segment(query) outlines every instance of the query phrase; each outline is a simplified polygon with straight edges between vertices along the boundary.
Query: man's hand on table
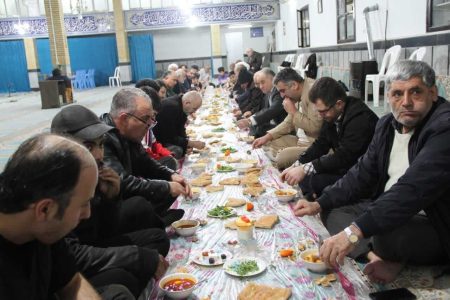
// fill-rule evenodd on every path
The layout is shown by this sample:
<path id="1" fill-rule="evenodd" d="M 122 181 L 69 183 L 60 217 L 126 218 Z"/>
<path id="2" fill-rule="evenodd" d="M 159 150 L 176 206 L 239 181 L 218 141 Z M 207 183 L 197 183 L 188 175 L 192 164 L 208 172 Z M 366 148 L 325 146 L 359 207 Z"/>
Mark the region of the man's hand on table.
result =
<path id="1" fill-rule="evenodd" d="M 237 110 L 237 111 L 233 113 L 234 117 L 238 118 L 239 117 L 243 114 L 242 113 L 240 110 Z"/>
<path id="2" fill-rule="evenodd" d="M 193 140 L 189 140 L 187 146 L 193 148 L 199 149 L 203 149 L 205 146 L 206 145 L 205 142 Z"/>
<path id="3" fill-rule="evenodd" d="M 172 173 L 171 179 L 172 181 L 180 184 L 185 190 L 185 194 L 182 194 L 186 196 L 192 197 L 192 192 L 190 184 L 187 181 L 184 177 L 176 173 L 174 173 L 173 175 Z"/>
<path id="4" fill-rule="evenodd" d="M 295 105 L 295 102 L 291 99 L 287 97 L 285 97 L 283 101 L 283 106 L 285 110 L 288 114 L 294 114 L 298 111 Z"/>
<path id="5" fill-rule="evenodd" d="M 297 166 L 299 167 L 290 167 L 286 169 L 281 173 L 280 177 L 282 181 L 286 181 L 288 184 L 293 186 L 298 184 L 303 181 L 306 175 L 302 166 Z"/>
<path id="6" fill-rule="evenodd" d="M 329 238 L 325 239 L 323 244 L 319 251 L 320 256 L 322 261 L 328 265 L 334 268 L 338 268 L 339 266 L 344 264 L 344 260 L 345 256 L 355 249 L 355 244 L 352 244 L 344 231 L 342 231 L 337 234 Z M 358 236 L 359 240 L 363 239 L 363 235 L 361 231 L 354 225 L 350 225 L 351 231 Z"/>
<path id="7" fill-rule="evenodd" d="M 251 116 L 252 114 L 252 112 L 251 111 L 247 111 L 243 114 L 243 118 L 247 118 Z"/>
<path id="8" fill-rule="evenodd" d="M 159 254 L 159 259 L 158 266 L 154 275 L 155 280 L 158 280 L 162 278 L 167 270 L 169 266 L 169 264 L 163 256 Z"/>
<path id="9" fill-rule="evenodd" d="M 179 196 L 180 195 L 186 196 L 190 195 L 186 192 L 186 188 L 179 183 L 177 182 L 170 181 L 169 183 L 170 187 L 170 192 L 171 196 L 175 198 Z"/>
<path id="10" fill-rule="evenodd" d="M 272 140 L 272 136 L 269 134 L 267 134 L 263 136 L 254 140 L 252 144 L 252 148 L 254 149 L 259 148 L 261 147 L 267 143 Z"/>
<path id="11" fill-rule="evenodd" d="M 240 129 L 244 129 L 248 128 L 251 124 L 250 120 L 248 119 L 240 119 L 242 120 L 237 121 L 237 125 Z"/>
<path id="12" fill-rule="evenodd" d="M 107 199 L 112 199 L 118 196 L 120 191 L 120 176 L 112 169 L 108 167 L 104 167 L 100 169 L 99 170 L 99 175 L 98 186 L 100 191 L 106 198 Z"/>
<path id="13" fill-rule="evenodd" d="M 296 216 L 302 217 L 306 215 L 311 216 L 321 212 L 321 208 L 319 203 L 317 202 L 310 202 L 305 199 L 301 199 L 297 201 L 293 208 L 294 212 Z"/>

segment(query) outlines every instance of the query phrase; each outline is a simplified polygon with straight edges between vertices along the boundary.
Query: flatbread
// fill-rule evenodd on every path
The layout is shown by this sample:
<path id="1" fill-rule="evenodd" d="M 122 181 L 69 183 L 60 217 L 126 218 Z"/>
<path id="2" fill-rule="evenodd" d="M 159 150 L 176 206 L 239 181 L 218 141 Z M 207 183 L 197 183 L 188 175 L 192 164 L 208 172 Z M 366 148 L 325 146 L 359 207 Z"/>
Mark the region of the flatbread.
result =
<path id="1" fill-rule="evenodd" d="M 255 168 L 251 168 L 245 171 L 245 173 L 246 175 L 255 174 L 259 176 L 261 174 L 262 170 L 262 168 L 258 167 L 253 167 Z"/>
<path id="2" fill-rule="evenodd" d="M 225 223 L 225 228 L 227 228 L 233 230 L 237 230 L 236 219 L 234 219 Z"/>
<path id="3" fill-rule="evenodd" d="M 199 177 L 190 181 L 190 184 L 195 187 L 203 187 L 208 186 L 212 184 L 212 179 L 204 177 L 205 178 Z"/>
<path id="4" fill-rule="evenodd" d="M 237 157 L 229 156 L 227 158 L 226 156 L 224 160 L 229 163 L 236 163 L 242 160 L 240 159 L 242 158 Z"/>
<path id="5" fill-rule="evenodd" d="M 208 163 L 210 162 L 210 158 L 202 158 L 198 159 L 195 163 Z"/>
<path id="6" fill-rule="evenodd" d="M 264 187 L 260 187 L 251 186 L 247 187 L 243 190 L 243 193 L 251 196 L 254 197 L 260 196 L 265 190 Z"/>
<path id="7" fill-rule="evenodd" d="M 222 191 L 224 190 L 224 186 L 222 185 L 209 185 L 207 186 L 206 186 L 205 190 L 209 193 L 217 192 Z"/>
<path id="8" fill-rule="evenodd" d="M 279 220 L 278 215 L 264 215 L 255 221 L 255 227 L 260 228 L 271 229 L 278 221 Z"/>
<path id="9" fill-rule="evenodd" d="M 291 289 L 289 288 L 273 287 L 265 285 L 260 285 L 250 281 L 238 295 L 238 300 L 256 300 L 254 299 L 263 300 L 287 300 L 291 295 Z"/>
<path id="10" fill-rule="evenodd" d="M 231 177 L 229 178 L 222 179 L 221 181 L 219 181 L 220 186 L 221 185 L 239 185 L 240 183 L 240 179 L 236 177 Z"/>
<path id="11" fill-rule="evenodd" d="M 205 132 L 207 133 L 203 133 L 202 136 L 204 138 L 209 138 L 214 136 L 214 134 L 209 132 Z"/>
<path id="12" fill-rule="evenodd" d="M 241 184 L 248 185 L 259 183 L 259 176 L 255 174 L 251 174 L 249 175 L 245 175 L 241 180 Z"/>
<path id="13" fill-rule="evenodd" d="M 235 198 L 228 198 L 226 204 L 225 202 L 225 206 L 232 207 L 239 207 L 245 205 L 247 201 L 245 200 L 247 199 Z"/>

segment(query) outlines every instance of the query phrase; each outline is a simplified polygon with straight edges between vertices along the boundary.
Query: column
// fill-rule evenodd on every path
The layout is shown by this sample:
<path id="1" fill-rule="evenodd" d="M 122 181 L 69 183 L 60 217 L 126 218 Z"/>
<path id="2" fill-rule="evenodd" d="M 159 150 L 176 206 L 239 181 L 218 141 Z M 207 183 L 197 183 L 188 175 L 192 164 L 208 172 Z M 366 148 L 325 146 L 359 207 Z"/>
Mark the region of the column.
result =
<path id="1" fill-rule="evenodd" d="M 131 67 L 129 51 L 127 31 L 126 33 L 125 28 L 125 23 L 123 9 L 122 4 L 122 0 L 113 0 L 114 19 L 115 25 L 115 29 L 116 39 L 118 54 L 120 73 L 120 77 L 123 85 L 124 84 L 130 83 L 132 79 L 131 72 Z"/>
<path id="2" fill-rule="evenodd" d="M 44 0 L 44 4 L 45 8 L 48 30 L 50 46 L 51 57 L 54 67 L 59 67 L 63 74 L 71 75 L 70 59 L 68 47 L 67 37 L 64 24 L 64 17 L 62 5 L 61 0 Z"/>
<path id="3" fill-rule="evenodd" d="M 222 59 L 221 46 L 221 36 L 220 25 L 218 24 L 212 24 L 214 25 L 210 25 L 211 41 L 211 58 L 212 64 L 211 69 L 213 74 L 217 73 L 217 68 L 225 65 Z"/>
<path id="4" fill-rule="evenodd" d="M 27 64 L 28 77 L 29 77 L 30 86 L 33 91 L 39 90 L 38 81 L 38 76 L 40 72 L 39 65 L 38 67 L 37 50 L 35 44 L 35 40 L 32 38 L 24 38 L 23 41 L 24 41 L 24 45 Z"/>

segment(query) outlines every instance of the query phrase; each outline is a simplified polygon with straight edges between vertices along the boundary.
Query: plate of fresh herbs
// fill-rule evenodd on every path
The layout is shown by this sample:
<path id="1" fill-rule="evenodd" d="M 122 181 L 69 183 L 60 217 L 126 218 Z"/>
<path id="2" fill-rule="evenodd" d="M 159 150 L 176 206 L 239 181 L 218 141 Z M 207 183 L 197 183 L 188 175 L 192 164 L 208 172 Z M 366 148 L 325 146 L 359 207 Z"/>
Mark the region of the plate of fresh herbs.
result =
<path id="1" fill-rule="evenodd" d="M 237 258 L 226 262 L 223 267 L 225 272 L 231 275 L 241 277 L 248 277 L 257 275 L 261 273 L 266 269 L 267 265 L 262 259 L 254 257 L 240 257 L 242 258 Z"/>

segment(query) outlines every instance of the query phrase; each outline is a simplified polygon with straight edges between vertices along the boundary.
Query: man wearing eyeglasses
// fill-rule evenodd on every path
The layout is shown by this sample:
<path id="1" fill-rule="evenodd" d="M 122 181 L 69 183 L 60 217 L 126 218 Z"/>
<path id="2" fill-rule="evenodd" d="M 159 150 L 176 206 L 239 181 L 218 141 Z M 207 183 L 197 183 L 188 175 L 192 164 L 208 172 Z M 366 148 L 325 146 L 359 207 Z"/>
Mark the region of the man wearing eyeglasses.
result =
<path id="1" fill-rule="evenodd" d="M 137 88 L 124 88 L 115 94 L 112 101 L 110 112 L 101 116 L 102 121 L 116 129 L 106 134 L 105 147 L 105 164 L 120 174 L 122 183 L 124 197 L 137 196 L 142 196 L 151 201 L 157 214 L 164 218 L 170 213 L 172 221 L 182 218 L 184 211 L 179 209 L 173 210 L 168 210 L 174 201 L 179 195 L 190 196 L 191 192 L 190 186 L 183 177 L 149 157 L 143 147 L 141 142 L 149 129 L 155 122 L 151 100 L 145 92 Z"/>
<path id="2" fill-rule="evenodd" d="M 335 80 L 329 77 L 323 77 L 315 82 L 309 93 L 309 98 L 324 121 L 319 137 L 315 141 L 299 158 L 292 166 L 282 172 L 281 178 L 291 185 L 300 184 L 301 188 L 307 199 L 312 200 L 321 195 L 322 191 L 325 187 L 334 183 L 340 178 L 356 163 L 358 159 L 366 150 L 372 138 L 378 118 L 370 108 L 358 99 L 347 96 L 342 86 Z"/>

